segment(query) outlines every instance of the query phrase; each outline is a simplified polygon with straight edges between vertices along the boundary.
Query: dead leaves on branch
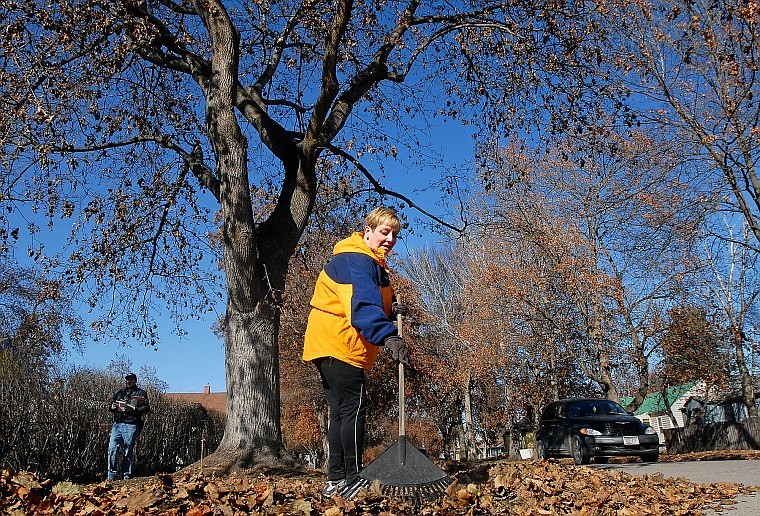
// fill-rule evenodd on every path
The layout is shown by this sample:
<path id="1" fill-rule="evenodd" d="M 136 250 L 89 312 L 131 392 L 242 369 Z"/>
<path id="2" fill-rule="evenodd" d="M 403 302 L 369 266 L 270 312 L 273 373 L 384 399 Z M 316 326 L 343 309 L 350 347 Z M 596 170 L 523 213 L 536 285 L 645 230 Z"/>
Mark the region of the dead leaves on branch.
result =
<path id="1" fill-rule="evenodd" d="M 185 473 L 162 475 L 123 482 L 105 482 L 95 485 L 78 485 L 67 482 L 55 484 L 25 472 L 13 474 L 4 470 L 0 475 L 0 514 L 80 515 L 97 516 L 106 514 L 203 516 L 251 514 L 320 514 L 332 516 L 368 514 L 388 515 L 393 514 L 506 514 L 529 515 L 557 514 L 594 515 L 698 514 L 705 509 L 720 509 L 721 504 L 730 504 L 737 495 L 754 492 L 758 489 L 725 483 L 699 485 L 658 475 L 640 477 L 576 466 L 557 461 L 499 462 L 460 474 L 441 499 L 415 507 L 403 501 L 388 499 L 371 492 L 361 493 L 355 502 L 338 498 L 328 499 L 321 496 L 322 478 L 308 475 L 287 477 L 251 472 L 222 477 Z"/>

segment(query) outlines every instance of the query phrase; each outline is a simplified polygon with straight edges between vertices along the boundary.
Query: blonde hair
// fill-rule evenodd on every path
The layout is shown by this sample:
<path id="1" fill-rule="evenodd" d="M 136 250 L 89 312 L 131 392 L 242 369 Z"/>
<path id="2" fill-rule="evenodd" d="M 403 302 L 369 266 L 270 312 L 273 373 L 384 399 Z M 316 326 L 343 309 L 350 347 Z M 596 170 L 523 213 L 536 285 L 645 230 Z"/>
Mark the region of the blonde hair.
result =
<path id="1" fill-rule="evenodd" d="M 395 210 L 392 208 L 381 206 L 376 208 L 368 214 L 365 220 L 365 226 L 369 227 L 372 231 L 379 226 L 384 224 L 392 227 L 394 233 L 398 233 L 401 228 L 401 224 Z"/>

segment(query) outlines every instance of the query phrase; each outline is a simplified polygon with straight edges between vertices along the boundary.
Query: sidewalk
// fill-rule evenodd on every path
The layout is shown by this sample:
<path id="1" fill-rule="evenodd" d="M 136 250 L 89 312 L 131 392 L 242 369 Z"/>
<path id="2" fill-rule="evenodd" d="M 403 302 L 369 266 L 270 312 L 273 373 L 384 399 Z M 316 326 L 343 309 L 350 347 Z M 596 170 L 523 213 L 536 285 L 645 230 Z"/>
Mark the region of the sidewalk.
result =
<path id="1" fill-rule="evenodd" d="M 603 465 L 591 465 L 596 469 L 611 471 L 621 471 L 638 476 L 651 475 L 659 473 L 669 477 L 681 477 L 698 484 L 725 482 L 730 483 L 738 483 L 748 486 L 760 486 L 760 460 L 715 460 L 713 461 L 697 461 L 642 463 L 638 462 L 624 463 L 611 463 Z M 755 493 L 751 495 L 741 495 L 736 498 L 736 504 L 727 506 L 724 512 L 706 511 L 705 515 L 723 514 L 727 516 L 760 516 L 760 493 Z"/>

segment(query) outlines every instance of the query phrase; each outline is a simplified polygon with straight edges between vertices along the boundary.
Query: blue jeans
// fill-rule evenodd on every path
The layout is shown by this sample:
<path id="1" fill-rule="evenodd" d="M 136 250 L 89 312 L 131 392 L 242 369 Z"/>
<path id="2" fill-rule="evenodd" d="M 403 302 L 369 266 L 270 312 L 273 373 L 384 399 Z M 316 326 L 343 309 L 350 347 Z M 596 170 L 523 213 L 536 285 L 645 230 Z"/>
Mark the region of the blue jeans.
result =
<path id="1" fill-rule="evenodd" d="M 130 478 L 132 474 L 132 467 L 134 447 L 139 430 L 138 425 L 125 423 L 114 423 L 111 431 L 108 452 L 108 479 L 113 481 L 116 477 L 119 452 L 120 445 L 124 451 L 124 457 L 121 464 L 121 469 L 124 479 Z"/>

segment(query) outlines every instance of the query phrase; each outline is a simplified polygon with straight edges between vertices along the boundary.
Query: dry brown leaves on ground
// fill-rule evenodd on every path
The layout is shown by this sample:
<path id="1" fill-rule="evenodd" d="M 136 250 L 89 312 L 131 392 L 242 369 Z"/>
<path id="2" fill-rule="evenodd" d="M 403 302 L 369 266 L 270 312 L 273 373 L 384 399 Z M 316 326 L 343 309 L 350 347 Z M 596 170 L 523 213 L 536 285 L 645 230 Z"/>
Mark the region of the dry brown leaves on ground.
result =
<path id="1" fill-rule="evenodd" d="M 173 515 L 196 516 L 257 514 L 317 515 L 359 515 L 424 514 L 428 515 L 491 514 L 539 515 L 562 514 L 585 515 L 694 515 L 708 509 L 718 509 L 740 494 L 754 492 L 753 488 L 732 484 L 694 484 L 682 479 L 666 478 L 660 475 L 640 477 L 576 466 L 558 461 L 497 461 L 457 475 L 457 480 L 438 500 L 415 506 L 407 502 L 385 498 L 369 491 L 362 492 L 355 501 L 346 501 L 338 497 L 327 499 L 320 494 L 322 483 L 321 475 L 267 474 L 249 471 L 218 477 L 186 472 L 173 475 L 160 475 L 122 482 L 105 482 L 95 485 L 78 485 L 68 482 L 54 483 L 42 480 L 31 474 L 3 471 L 0 475 L 0 513 L 14 515 L 40 514 L 45 515 Z"/>
<path id="2" fill-rule="evenodd" d="M 679 454 L 660 454 L 660 462 L 673 462 L 694 461 L 717 460 L 760 460 L 760 450 L 727 450 L 723 451 L 712 451 L 698 452 Z"/>
<path id="3" fill-rule="evenodd" d="M 709 451 L 678 454 L 661 453 L 659 457 L 659 462 L 683 462 L 706 461 L 735 460 L 760 460 L 760 450 L 720 450 L 718 451 Z M 623 457 L 613 457 L 609 459 L 609 463 L 636 463 L 640 462 L 640 458 L 635 456 L 627 456 Z M 566 458 L 564 459 L 557 459 L 561 462 L 572 464 L 572 459 Z"/>

